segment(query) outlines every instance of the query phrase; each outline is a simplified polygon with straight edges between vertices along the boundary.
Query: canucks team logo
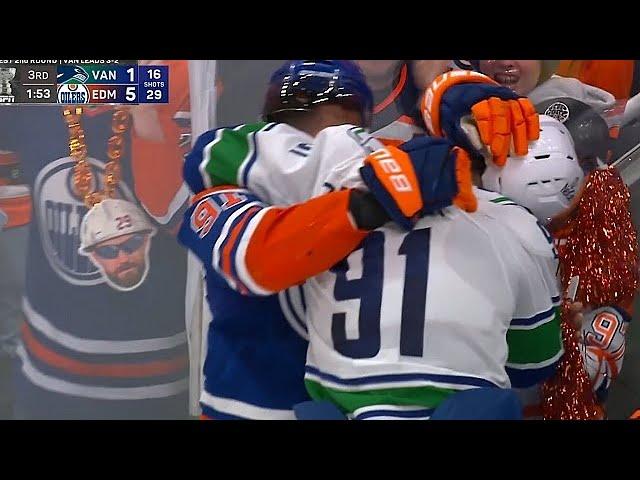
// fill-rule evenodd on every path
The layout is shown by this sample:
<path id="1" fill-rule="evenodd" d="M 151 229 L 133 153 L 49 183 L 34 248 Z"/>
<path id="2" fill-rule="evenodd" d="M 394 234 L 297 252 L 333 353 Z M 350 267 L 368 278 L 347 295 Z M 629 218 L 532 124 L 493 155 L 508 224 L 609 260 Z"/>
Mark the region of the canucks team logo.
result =
<path id="1" fill-rule="evenodd" d="M 89 103 L 89 90 L 85 85 L 79 84 L 64 84 L 58 86 L 58 103 L 67 104 L 78 104 Z"/>
<path id="2" fill-rule="evenodd" d="M 88 80 L 89 76 L 88 72 L 82 67 L 73 65 L 68 66 L 64 65 L 58 67 L 57 72 L 57 84 L 84 84 Z"/>

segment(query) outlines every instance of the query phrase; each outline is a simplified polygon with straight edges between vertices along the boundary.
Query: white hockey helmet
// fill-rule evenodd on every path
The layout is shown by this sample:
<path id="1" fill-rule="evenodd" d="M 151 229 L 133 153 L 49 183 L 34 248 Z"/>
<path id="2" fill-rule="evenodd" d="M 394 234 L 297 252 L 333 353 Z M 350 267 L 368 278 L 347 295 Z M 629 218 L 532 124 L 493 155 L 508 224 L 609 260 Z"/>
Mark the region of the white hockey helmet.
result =
<path id="1" fill-rule="evenodd" d="M 97 204 L 84 216 L 80 228 L 80 237 L 81 243 L 79 253 L 86 254 L 91 251 L 98 243 L 128 234 L 137 233 L 149 233 L 154 236 L 156 229 L 150 222 L 141 210 L 134 204 L 125 200 L 108 198 Z"/>
<path id="2" fill-rule="evenodd" d="M 510 157 L 505 167 L 499 168 L 493 165 L 488 165 L 482 177 L 483 188 L 498 192 L 530 210 L 543 224 L 568 207 L 579 188 L 584 176 L 578 161 L 571 135 L 565 126 L 554 118 L 540 114 L 540 138 L 530 145 L 528 155 L 521 157 Z"/>

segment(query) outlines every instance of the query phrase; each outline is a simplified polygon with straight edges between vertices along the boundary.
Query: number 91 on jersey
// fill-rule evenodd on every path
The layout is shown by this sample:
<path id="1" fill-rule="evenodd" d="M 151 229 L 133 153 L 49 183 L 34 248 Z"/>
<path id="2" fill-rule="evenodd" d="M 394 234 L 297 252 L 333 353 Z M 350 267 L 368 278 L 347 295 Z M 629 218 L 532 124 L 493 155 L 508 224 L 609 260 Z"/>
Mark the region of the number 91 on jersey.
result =
<path id="1" fill-rule="evenodd" d="M 138 103 L 169 103 L 169 81 L 168 66 L 147 65 L 139 67 L 139 88 L 138 90 L 139 96 Z"/>

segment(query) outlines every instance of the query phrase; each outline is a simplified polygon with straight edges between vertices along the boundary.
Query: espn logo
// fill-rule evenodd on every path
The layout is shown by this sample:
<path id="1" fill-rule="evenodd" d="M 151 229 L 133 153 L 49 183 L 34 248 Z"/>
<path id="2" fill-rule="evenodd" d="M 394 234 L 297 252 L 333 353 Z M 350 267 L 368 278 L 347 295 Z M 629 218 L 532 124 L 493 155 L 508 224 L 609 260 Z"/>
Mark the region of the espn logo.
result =
<path id="1" fill-rule="evenodd" d="M 413 188 L 407 176 L 398 162 L 391 153 L 386 149 L 379 149 L 372 153 L 369 157 L 371 161 L 379 166 L 376 170 L 385 174 L 395 190 L 399 192 L 411 192 Z"/>

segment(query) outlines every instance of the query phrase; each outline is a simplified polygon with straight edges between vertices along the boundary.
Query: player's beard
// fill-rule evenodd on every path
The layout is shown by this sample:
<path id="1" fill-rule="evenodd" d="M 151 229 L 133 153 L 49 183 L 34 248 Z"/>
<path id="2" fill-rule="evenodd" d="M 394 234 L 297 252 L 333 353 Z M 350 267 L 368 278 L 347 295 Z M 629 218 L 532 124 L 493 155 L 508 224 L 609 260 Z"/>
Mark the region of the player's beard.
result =
<path id="1" fill-rule="evenodd" d="M 137 264 L 128 262 L 119 267 L 114 274 L 110 276 L 111 281 L 122 288 L 131 288 L 138 284 L 142 279 L 144 272 L 144 266 Z"/>

